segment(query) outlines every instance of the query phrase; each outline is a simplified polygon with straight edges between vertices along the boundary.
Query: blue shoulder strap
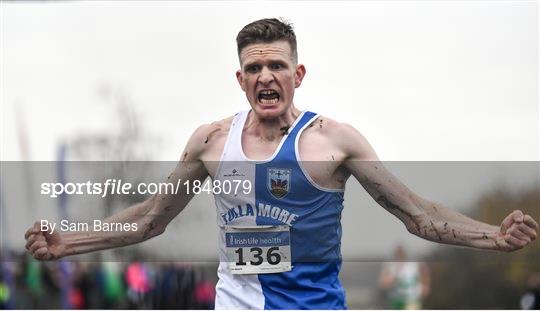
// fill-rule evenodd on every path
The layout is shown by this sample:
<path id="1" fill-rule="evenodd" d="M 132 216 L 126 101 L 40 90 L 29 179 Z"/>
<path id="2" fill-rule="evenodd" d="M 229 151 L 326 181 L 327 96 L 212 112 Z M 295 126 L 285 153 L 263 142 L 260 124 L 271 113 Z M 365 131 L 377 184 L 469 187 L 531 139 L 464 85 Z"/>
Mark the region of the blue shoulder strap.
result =
<path id="1" fill-rule="evenodd" d="M 301 129 L 310 121 L 316 116 L 316 113 L 310 111 L 306 111 L 301 118 L 290 131 L 276 158 L 280 158 L 284 160 L 283 157 L 285 157 L 290 160 L 295 159 L 295 144 L 296 138 Z"/>

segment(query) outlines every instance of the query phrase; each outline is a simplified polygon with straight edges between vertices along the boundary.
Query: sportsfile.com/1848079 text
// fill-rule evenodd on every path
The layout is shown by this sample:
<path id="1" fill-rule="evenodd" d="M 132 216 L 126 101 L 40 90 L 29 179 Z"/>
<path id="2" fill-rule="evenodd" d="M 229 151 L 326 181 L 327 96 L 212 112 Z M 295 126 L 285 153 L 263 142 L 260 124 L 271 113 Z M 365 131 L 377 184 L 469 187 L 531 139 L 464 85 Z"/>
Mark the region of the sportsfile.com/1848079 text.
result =
<path id="1" fill-rule="evenodd" d="M 83 182 L 69 182 L 65 183 L 53 182 L 45 182 L 41 183 L 41 195 L 47 195 L 51 198 L 55 198 L 65 195 L 99 195 L 102 197 L 109 195 L 119 195 L 140 194 L 144 195 L 165 194 L 197 194 L 201 193 L 216 194 L 249 194 L 252 190 L 252 185 L 250 180 L 235 179 L 231 180 L 214 180 L 208 179 L 203 182 L 196 180 L 192 181 L 179 179 L 176 183 L 165 182 L 155 183 L 138 183 L 135 185 L 129 182 L 125 182 L 120 179 L 108 179 L 103 182 L 93 182 L 89 181 Z"/>

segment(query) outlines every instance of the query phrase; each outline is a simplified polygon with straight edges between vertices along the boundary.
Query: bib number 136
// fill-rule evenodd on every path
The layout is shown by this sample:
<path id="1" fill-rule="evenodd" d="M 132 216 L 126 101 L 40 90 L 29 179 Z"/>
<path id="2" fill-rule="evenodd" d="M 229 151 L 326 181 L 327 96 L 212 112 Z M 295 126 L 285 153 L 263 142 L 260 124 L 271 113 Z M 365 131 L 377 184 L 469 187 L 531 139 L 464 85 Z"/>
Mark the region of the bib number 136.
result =
<path id="1" fill-rule="evenodd" d="M 234 274 L 248 274 L 271 273 L 276 273 L 288 271 L 292 270 L 290 258 L 290 234 L 288 226 L 258 226 L 254 227 L 226 227 L 226 244 L 229 269 Z"/>
<path id="2" fill-rule="evenodd" d="M 271 265 L 275 265 L 280 263 L 282 258 L 281 254 L 279 252 L 279 247 L 269 247 L 266 251 L 259 247 L 248 248 L 255 260 L 250 260 L 249 263 L 254 266 L 261 265 L 264 261 L 265 257 L 267 262 Z M 244 248 L 239 248 L 234 252 L 238 255 L 236 263 L 238 265 L 248 265 L 244 260 L 243 251 L 244 253 Z M 263 253 L 265 254 L 263 258 Z"/>

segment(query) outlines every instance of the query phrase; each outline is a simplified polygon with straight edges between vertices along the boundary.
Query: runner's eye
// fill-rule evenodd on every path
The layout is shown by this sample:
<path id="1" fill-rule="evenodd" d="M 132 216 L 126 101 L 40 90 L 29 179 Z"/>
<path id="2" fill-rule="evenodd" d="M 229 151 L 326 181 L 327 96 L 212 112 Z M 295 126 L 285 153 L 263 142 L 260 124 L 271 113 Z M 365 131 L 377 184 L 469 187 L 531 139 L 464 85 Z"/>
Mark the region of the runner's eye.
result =
<path id="1" fill-rule="evenodd" d="M 246 70 L 249 73 L 255 73 L 259 71 L 260 67 L 259 65 L 251 65 L 247 67 Z"/>
<path id="2" fill-rule="evenodd" d="M 273 64 L 269 67 L 273 70 L 279 70 L 283 68 L 284 67 L 280 64 L 276 63 L 277 64 Z"/>

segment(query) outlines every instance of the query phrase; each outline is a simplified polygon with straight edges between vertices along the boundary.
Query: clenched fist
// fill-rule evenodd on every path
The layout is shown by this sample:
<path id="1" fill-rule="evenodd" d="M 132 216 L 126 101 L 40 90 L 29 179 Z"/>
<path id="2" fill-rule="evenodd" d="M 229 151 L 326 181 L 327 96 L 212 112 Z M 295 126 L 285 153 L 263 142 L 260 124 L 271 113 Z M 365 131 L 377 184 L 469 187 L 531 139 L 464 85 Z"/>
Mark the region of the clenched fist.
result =
<path id="1" fill-rule="evenodd" d="M 515 210 L 504 219 L 501 224 L 500 229 L 495 238 L 496 243 L 499 249 L 505 251 L 512 251 L 520 249 L 524 247 L 537 238 L 538 225 L 537 222 L 529 215 L 524 214 L 521 210 Z"/>
<path id="2" fill-rule="evenodd" d="M 29 252 L 35 259 L 42 260 L 54 260 L 62 257 L 64 247 L 61 242 L 61 238 L 58 232 L 51 233 L 47 231 L 41 231 L 40 227 L 40 223 L 36 221 L 33 226 L 28 229 L 25 234 L 26 244 L 26 248 Z"/>

